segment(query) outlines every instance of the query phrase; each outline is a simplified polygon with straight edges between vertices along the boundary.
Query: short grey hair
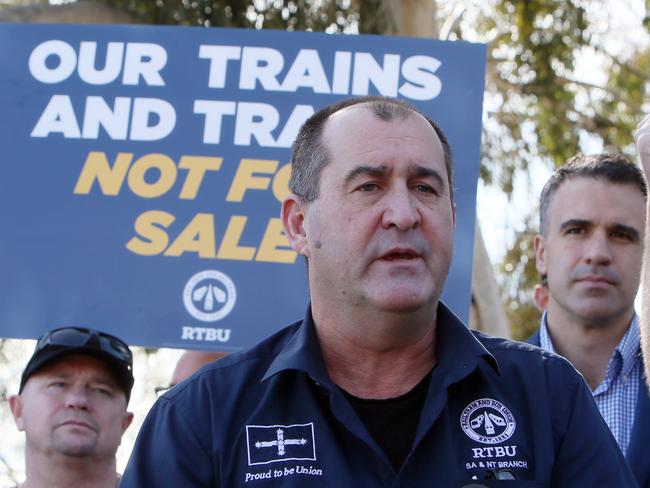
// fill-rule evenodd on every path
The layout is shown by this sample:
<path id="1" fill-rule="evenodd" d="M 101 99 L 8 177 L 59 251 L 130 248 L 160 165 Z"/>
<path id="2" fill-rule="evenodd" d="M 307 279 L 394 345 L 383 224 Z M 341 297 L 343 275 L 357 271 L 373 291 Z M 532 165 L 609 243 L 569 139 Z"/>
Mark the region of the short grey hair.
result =
<path id="1" fill-rule="evenodd" d="M 386 97 L 370 96 L 365 96 L 345 100 L 325 107 L 310 117 L 302 126 L 293 145 L 292 166 L 289 187 L 290 191 L 306 202 L 311 202 L 318 198 L 320 187 L 320 175 L 323 169 L 330 161 L 330 154 L 322 140 L 322 135 L 326 121 L 333 114 L 347 107 L 363 104 L 367 106 L 378 119 L 385 121 L 407 118 L 414 114 L 418 114 L 425 118 L 433 128 L 442 144 L 450 193 L 450 198 L 453 204 L 453 166 L 451 148 L 447 139 L 441 128 L 427 116 L 409 104 L 400 100 Z"/>

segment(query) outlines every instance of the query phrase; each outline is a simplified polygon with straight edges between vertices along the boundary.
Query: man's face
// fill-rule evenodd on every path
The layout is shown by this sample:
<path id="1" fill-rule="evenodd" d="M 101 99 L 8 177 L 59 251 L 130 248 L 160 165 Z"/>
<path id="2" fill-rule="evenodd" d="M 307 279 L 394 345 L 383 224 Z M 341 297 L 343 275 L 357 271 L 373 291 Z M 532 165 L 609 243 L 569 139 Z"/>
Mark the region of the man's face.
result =
<path id="1" fill-rule="evenodd" d="M 131 422 L 132 414 L 126 411 L 126 399 L 123 391 L 114 378 L 110 370 L 103 362 L 85 355 L 71 355 L 55 361 L 32 375 L 26 383 L 22 393 L 10 398 L 10 404 L 18 429 L 25 432 L 27 449 L 49 456 L 55 454 L 76 457 L 91 457 L 97 459 L 114 457 L 122 435 Z"/>
<path id="2" fill-rule="evenodd" d="M 555 309 L 589 322 L 606 325 L 619 318 L 631 316 L 640 275 L 645 221 L 645 202 L 639 188 L 629 184 L 614 184 L 604 180 L 587 177 L 575 177 L 562 183 L 553 196 L 548 209 L 549 217 L 548 236 L 537 236 L 535 243 L 538 272 L 548 274 L 549 302 L 549 314 Z"/>
<path id="3" fill-rule="evenodd" d="M 331 116 L 324 129 L 323 142 L 328 149 L 330 161 L 323 169 L 320 180 L 320 196 L 314 201 L 305 205 L 290 197 L 284 204 L 283 215 L 294 249 L 308 258 L 312 301 L 362 307 L 368 306 L 392 312 L 406 312 L 426 306 L 434 306 L 441 292 L 451 262 L 455 213 L 451 201 L 442 145 L 434 130 L 426 120 L 417 114 L 388 121 L 379 120 L 367 107 L 362 105 L 346 108 Z"/>

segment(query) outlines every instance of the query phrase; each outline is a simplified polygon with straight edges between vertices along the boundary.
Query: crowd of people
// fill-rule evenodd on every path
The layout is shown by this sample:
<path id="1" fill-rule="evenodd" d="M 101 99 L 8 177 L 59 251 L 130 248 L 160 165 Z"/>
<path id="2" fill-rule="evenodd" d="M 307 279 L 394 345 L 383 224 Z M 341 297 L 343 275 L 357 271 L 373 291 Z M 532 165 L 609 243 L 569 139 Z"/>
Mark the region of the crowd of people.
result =
<path id="1" fill-rule="evenodd" d="M 634 302 L 640 280 L 650 284 L 650 255 L 645 174 L 650 174 L 650 120 L 643 121 L 635 134 L 641 166 L 617 154 L 577 155 L 553 173 L 540 196 L 540 228 L 534 242 L 540 281 L 534 297 L 543 314 L 539 330 L 526 344 L 470 331 L 440 299 L 452 258 L 455 213 L 452 149 L 441 128 L 427 116 L 399 100 L 379 97 L 359 97 L 327 106 L 304 123 L 294 143 L 289 195 L 282 202 L 281 217 L 289 244 L 306 260 L 310 302 L 303 318 L 250 349 L 228 355 L 188 352 L 180 360 L 170 384 L 147 415 L 122 478 L 116 473 L 115 452 L 134 415 L 127 410 L 134 376 L 130 348 L 118 338 L 96 330 L 73 327 L 52 330 L 40 338 L 21 378 L 19 392 L 8 399 L 18 429 L 25 433 L 25 479 L 20 488 L 73 487 L 387 486 L 394 487 L 454 486 L 483 487 L 509 481 L 511 486 L 604 487 L 650 486 L 650 458 L 644 454 L 644 433 L 650 421 L 650 400 L 641 348 L 650 354 L 650 293 L 644 293 L 641 317 L 635 313 Z"/>

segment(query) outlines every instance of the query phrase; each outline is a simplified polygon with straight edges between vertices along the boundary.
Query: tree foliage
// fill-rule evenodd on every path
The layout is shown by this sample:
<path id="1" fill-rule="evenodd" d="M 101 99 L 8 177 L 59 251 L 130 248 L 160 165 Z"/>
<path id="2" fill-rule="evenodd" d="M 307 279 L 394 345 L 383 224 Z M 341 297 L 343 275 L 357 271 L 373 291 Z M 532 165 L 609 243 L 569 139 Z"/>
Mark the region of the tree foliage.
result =
<path id="1" fill-rule="evenodd" d="M 535 225 L 528 221 L 525 226 L 527 230 L 517 233 L 513 242 L 508 248 L 503 261 L 499 266 L 502 279 L 502 291 L 504 298 L 504 305 L 506 316 L 511 327 L 512 337 L 517 340 L 525 340 L 533 334 L 538 327 L 541 316 L 541 312 L 534 303 L 532 292 L 535 286 L 540 280 L 535 265 L 535 259 L 533 243 L 535 232 L 531 230 Z"/>
<path id="2" fill-rule="evenodd" d="M 479 28 L 486 36 L 491 36 L 487 85 L 487 100 L 493 97 L 494 112 L 489 113 L 485 123 L 481 175 L 486 181 L 499 185 L 506 194 L 512 194 L 514 174 L 528 171 L 534 163 L 556 167 L 587 146 L 599 146 L 608 151 L 621 152 L 635 160 L 632 132 L 642 115 L 647 98 L 650 52 L 646 44 L 635 49 L 630 46 L 625 51 L 611 52 L 611 38 L 603 37 L 603 30 L 608 28 L 607 21 L 602 27 L 597 16 L 587 14 L 602 10 L 606 2 L 570 0 L 502 0 L 495 3 L 496 16 L 483 21 Z M 532 291 L 539 278 L 536 271 L 532 241 L 537 229 L 537 195 L 531 195 L 530 215 L 525 219 L 523 229 L 517 233 L 500 266 L 505 308 L 515 338 L 526 338 L 537 325 L 540 313 L 533 304 Z M 604 83 L 590 81 L 579 71 L 585 68 L 586 60 L 599 64 Z M 645 27 L 649 26 L 646 13 Z"/>
<path id="3" fill-rule="evenodd" d="M 164 0 L 149 1 L 137 0 L 104 0 L 109 5 L 135 14 L 142 23 L 159 24 L 188 25 L 252 28 L 325 31 L 333 32 L 340 31 L 355 18 L 348 18 L 348 12 L 353 15 L 349 0 L 293 0 L 259 1 L 237 0 Z"/>

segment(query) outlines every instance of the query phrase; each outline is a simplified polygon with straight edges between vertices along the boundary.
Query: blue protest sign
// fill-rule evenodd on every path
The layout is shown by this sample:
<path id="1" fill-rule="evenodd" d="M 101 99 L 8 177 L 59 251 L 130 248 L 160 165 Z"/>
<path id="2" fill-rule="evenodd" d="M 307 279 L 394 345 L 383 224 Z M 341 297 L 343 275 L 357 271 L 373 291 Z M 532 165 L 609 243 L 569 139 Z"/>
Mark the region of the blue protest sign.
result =
<path id="1" fill-rule="evenodd" d="M 279 219 L 280 202 L 288 190 L 290 144 L 303 121 L 318 109 L 341 98 L 375 93 L 402 98 L 430 115 L 445 131 L 455 152 L 457 219 L 454 262 L 442 298 L 462 318 L 468 317 L 485 63 L 485 46 L 468 43 L 374 36 L 352 36 L 266 31 L 138 26 L 0 25 L 0 226 L 0 337 L 34 338 L 53 326 L 82 325 L 108 331 L 138 345 L 234 350 L 251 344 L 303 316 L 308 299 L 305 265 L 289 247 Z"/>

